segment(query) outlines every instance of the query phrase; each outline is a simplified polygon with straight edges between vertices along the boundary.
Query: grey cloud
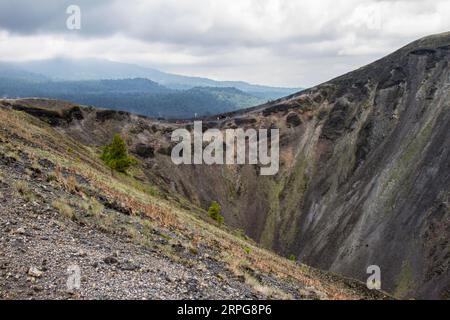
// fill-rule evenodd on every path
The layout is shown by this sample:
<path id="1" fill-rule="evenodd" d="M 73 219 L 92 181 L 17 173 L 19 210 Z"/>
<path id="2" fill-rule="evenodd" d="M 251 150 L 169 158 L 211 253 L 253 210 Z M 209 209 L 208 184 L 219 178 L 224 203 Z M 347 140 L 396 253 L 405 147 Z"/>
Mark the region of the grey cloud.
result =
<path id="1" fill-rule="evenodd" d="M 70 56 L 74 50 L 81 54 L 103 58 L 90 42 L 98 41 L 108 54 L 126 62 L 133 62 L 132 57 L 138 56 L 140 64 L 165 67 L 172 70 L 206 76 L 213 74 L 219 77 L 239 76 L 242 80 L 257 80 L 260 74 L 260 82 L 272 83 L 271 68 L 279 73 L 276 83 L 294 86 L 311 85 L 370 62 L 419 37 L 450 29 L 450 7 L 445 0 L 430 0 L 416 1 L 394 0 L 244 0 L 234 2 L 223 0 L 151 0 L 147 1 L 91 0 L 48 0 L 34 1 L 17 0 L 0 2 L 0 31 L 5 30 L 17 39 L 21 37 L 58 36 L 73 44 L 64 54 Z M 69 4 L 80 5 L 82 12 L 82 30 L 74 32 L 65 29 L 66 9 Z M 154 53 L 154 48 L 167 51 L 168 55 L 178 54 L 177 58 L 169 59 L 162 52 Z M 43 48 L 42 54 L 54 55 L 52 48 Z M 151 61 L 146 59 L 145 49 L 154 56 Z M 158 55 L 163 58 L 156 61 Z M 284 72 L 286 81 L 282 79 Z"/>
<path id="2" fill-rule="evenodd" d="M 37 1 L 27 0 L 15 0 L 13 1 L 4 1 L 0 2 L 0 28 L 14 34 L 20 34 L 25 35 L 41 33 L 55 33 L 67 31 L 66 26 L 66 20 L 68 16 L 65 11 L 69 5 L 76 4 L 83 8 L 87 8 L 87 12 L 94 10 L 100 6 L 106 6 L 109 1 L 103 0 L 97 1 L 77 0 L 76 3 L 72 0 L 41 0 Z"/>

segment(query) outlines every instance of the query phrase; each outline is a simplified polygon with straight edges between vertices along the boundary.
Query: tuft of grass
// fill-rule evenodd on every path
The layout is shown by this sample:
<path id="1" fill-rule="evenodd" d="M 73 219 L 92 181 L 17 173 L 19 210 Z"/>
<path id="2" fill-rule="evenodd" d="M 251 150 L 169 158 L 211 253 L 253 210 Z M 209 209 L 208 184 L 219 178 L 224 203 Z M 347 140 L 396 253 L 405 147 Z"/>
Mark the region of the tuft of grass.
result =
<path id="1" fill-rule="evenodd" d="M 252 240 L 248 237 L 243 229 L 236 229 L 232 231 L 232 234 L 237 237 L 241 239 L 242 240 L 246 241 L 250 241 Z"/>
<path id="2" fill-rule="evenodd" d="M 97 199 L 93 198 L 91 198 L 91 200 L 90 209 L 93 215 L 97 217 L 100 216 L 104 209 L 104 207 Z"/>
<path id="3" fill-rule="evenodd" d="M 244 275 L 245 279 L 245 283 L 251 287 L 253 288 L 253 290 L 262 295 L 270 299 L 272 299 L 289 300 L 293 298 L 292 295 L 288 294 L 281 290 L 277 288 L 268 286 L 261 283 L 255 278 L 247 274 Z"/>
<path id="4" fill-rule="evenodd" d="M 67 190 L 71 193 L 75 193 L 79 191 L 80 189 L 79 184 L 78 186 L 77 178 L 76 180 L 75 176 L 71 175 L 65 181 L 65 185 Z"/>
<path id="5" fill-rule="evenodd" d="M 56 209 L 65 217 L 71 220 L 74 220 L 75 218 L 75 214 L 73 209 L 66 201 L 60 200 L 55 200 L 52 204 L 52 206 Z"/>
<path id="6" fill-rule="evenodd" d="M 49 183 L 54 181 L 58 181 L 58 178 L 56 174 L 54 173 L 48 173 L 47 178 L 46 176 L 46 181 Z"/>
<path id="7" fill-rule="evenodd" d="M 145 232 L 152 232 L 153 228 L 153 225 L 151 221 L 147 219 L 142 219 L 141 223 Z"/>
<path id="8" fill-rule="evenodd" d="M 14 151 L 10 151 L 6 153 L 5 157 L 8 158 L 14 159 L 15 161 L 19 161 L 19 155 Z"/>
<path id="9" fill-rule="evenodd" d="M 195 247 L 191 245 L 189 247 L 188 245 L 189 252 L 193 255 L 198 255 L 199 253 L 199 252 L 198 248 Z"/>
<path id="10" fill-rule="evenodd" d="M 108 213 L 104 215 L 99 222 L 100 228 L 102 231 L 109 232 L 113 230 L 113 228 L 115 221 L 115 217 L 113 213 Z"/>
<path id="11" fill-rule="evenodd" d="M 128 237 L 132 239 L 133 240 L 138 240 L 140 238 L 140 234 L 138 230 L 137 230 L 135 226 L 129 225 L 131 226 L 127 226 L 126 229 Z"/>
<path id="12" fill-rule="evenodd" d="M 37 160 L 37 159 L 33 158 L 35 159 L 32 159 L 31 168 L 32 171 L 36 173 L 41 173 L 43 170 L 42 166 L 41 166 Z"/>
<path id="13" fill-rule="evenodd" d="M 56 181 L 63 181 L 62 169 L 60 165 L 58 164 L 57 164 L 54 170 L 54 174 L 56 178 Z"/>
<path id="14" fill-rule="evenodd" d="M 28 184 L 26 181 L 20 180 L 15 182 L 14 187 L 16 193 L 23 197 L 23 198 L 29 202 L 35 199 L 35 195 L 31 189 L 30 189 Z"/>
<path id="15" fill-rule="evenodd" d="M 32 177 L 33 175 L 33 171 L 31 169 L 27 168 L 25 170 L 25 175 L 28 177 Z"/>
<path id="16" fill-rule="evenodd" d="M 93 217 L 96 219 L 99 219 L 104 209 L 104 207 L 98 200 L 94 198 L 90 198 L 90 199 L 82 201 L 81 206 L 81 208 L 85 210 L 88 216 Z"/>

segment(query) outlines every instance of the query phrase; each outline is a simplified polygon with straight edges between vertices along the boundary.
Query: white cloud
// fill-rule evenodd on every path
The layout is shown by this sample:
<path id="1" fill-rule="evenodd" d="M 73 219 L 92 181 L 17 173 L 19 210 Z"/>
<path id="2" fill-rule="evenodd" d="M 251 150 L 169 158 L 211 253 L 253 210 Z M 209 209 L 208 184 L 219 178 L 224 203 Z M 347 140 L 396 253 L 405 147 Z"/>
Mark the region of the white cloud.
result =
<path id="1" fill-rule="evenodd" d="M 168 71 L 210 77 L 218 79 L 235 79 L 274 85 L 309 86 L 324 81 L 381 57 L 413 40 L 426 35 L 450 30 L 450 1 L 440 0 L 407 1 L 401 0 L 384 1 L 372 0 L 242 0 L 238 1 L 210 0 L 95 1 L 78 1 L 82 11 L 82 30 L 78 32 L 65 30 L 65 1 L 58 1 L 58 7 L 52 1 L 38 2 L 18 0 L 7 4 L 0 4 L 0 59 L 5 60 L 43 59 L 62 55 L 76 57 L 97 57 L 158 67 Z"/>

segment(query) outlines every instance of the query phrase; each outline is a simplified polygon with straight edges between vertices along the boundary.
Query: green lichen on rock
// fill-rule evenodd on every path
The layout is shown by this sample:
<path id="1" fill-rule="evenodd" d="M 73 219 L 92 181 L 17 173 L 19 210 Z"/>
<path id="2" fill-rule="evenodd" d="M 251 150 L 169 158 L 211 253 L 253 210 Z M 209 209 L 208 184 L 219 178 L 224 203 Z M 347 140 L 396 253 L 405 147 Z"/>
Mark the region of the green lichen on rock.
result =
<path id="1" fill-rule="evenodd" d="M 413 271 L 411 265 L 409 261 L 403 261 L 401 271 L 397 278 L 395 291 L 394 292 L 394 296 L 399 299 L 403 298 L 408 295 L 409 292 L 413 289 L 414 283 L 414 276 Z"/>
<path id="2" fill-rule="evenodd" d="M 413 182 L 411 180 L 415 171 L 415 167 L 419 164 L 420 156 L 424 154 L 425 149 L 431 138 L 433 125 L 433 121 L 431 119 L 417 135 L 411 138 L 410 142 L 400 156 L 395 164 L 389 172 L 390 174 L 383 187 L 382 197 L 385 199 L 385 212 L 391 212 L 395 205 L 398 194 L 402 191 L 408 191 Z"/>
<path id="3" fill-rule="evenodd" d="M 277 228 L 279 223 L 280 215 L 280 203 L 279 199 L 282 189 L 282 184 L 274 181 L 267 182 L 267 194 L 269 198 L 270 207 L 266 215 L 266 219 L 264 225 L 264 227 L 259 240 L 262 246 L 270 249 L 273 245 Z"/>

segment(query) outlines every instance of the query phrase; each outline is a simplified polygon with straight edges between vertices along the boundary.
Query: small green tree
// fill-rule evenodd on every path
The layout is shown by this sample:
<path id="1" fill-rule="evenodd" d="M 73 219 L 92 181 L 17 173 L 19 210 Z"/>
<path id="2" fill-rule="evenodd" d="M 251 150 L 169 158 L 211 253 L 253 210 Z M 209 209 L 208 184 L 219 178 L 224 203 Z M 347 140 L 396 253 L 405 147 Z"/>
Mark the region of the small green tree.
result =
<path id="1" fill-rule="evenodd" d="M 115 170 L 120 172 L 124 172 L 134 163 L 134 159 L 128 155 L 127 147 L 124 141 L 119 134 L 115 134 L 113 138 L 112 143 L 104 147 L 102 153 L 101 158 L 105 163 L 111 170 Z"/>
<path id="2" fill-rule="evenodd" d="M 221 224 L 224 222 L 224 218 L 221 214 L 221 207 L 218 202 L 214 201 L 213 201 L 210 206 L 208 210 L 208 214 L 209 216 L 220 224 Z"/>

